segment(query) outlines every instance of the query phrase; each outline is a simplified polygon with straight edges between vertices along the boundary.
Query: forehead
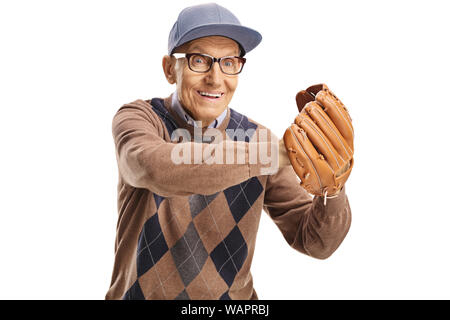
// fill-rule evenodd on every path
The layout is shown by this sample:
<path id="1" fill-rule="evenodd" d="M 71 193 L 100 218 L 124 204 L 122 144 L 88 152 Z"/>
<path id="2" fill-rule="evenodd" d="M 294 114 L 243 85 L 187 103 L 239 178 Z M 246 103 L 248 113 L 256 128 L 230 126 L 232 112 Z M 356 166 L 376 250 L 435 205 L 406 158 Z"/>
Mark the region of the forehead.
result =
<path id="1" fill-rule="evenodd" d="M 232 39 L 220 36 L 210 36 L 193 40 L 187 44 L 186 50 L 189 52 L 194 52 L 205 53 L 217 57 L 231 55 L 239 55 L 239 47 L 237 43 Z"/>

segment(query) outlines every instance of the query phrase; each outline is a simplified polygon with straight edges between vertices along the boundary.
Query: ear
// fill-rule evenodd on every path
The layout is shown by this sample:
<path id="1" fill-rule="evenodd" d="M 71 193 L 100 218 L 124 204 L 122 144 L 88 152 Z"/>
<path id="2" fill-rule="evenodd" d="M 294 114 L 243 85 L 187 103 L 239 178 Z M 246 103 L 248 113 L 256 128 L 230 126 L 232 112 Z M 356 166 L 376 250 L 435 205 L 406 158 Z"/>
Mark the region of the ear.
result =
<path id="1" fill-rule="evenodd" d="M 166 55 L 165 55 L 162 60 L 162 64 L 163 70 L 167 80 L 170 84 L 172 84 L 176 83 L 176 74 L 175 69 L 176 59 L 173 57 Z"/>

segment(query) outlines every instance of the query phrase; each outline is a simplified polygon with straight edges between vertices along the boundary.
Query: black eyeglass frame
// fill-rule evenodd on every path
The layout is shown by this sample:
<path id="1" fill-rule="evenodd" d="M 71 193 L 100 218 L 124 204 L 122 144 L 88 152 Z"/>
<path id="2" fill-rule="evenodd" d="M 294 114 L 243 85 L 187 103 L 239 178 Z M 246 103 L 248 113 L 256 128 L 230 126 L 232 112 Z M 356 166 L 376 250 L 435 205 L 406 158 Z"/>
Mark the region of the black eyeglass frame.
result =
<path id="1" fill-rule="evenodd" d="M 215 62 L 218 62 L 220 70 L 225 74 L 230 75 L 236 75 L 242 72 L 244 66 L 246 61 L 246 58 L 241 57 L 237 56 L 226 56 L 219 58 L 214 57 L 207 54 L 197 53 L 172 53 L 171 56 L 172 56 L 178 59 L 178 58 L 185 57 L 187 60 L 189 68 L 191 71 L 199 73 L 206 73 L 210 71 Z M 212 61 L 212 62 L 207 70 L 203 71 L 197 71 L 192 69 L 190 62 L 190 57 L 194 55 L 198 55 L 207 57 L 213 60 Z M 241 69 L 236 73 L 229 73 L 225 72 L 222 68 L 222 65 L 220 64 L 221 60 L 226 59 L 228 58 L 236 58 L 240 60 L 242 64 Z"/>

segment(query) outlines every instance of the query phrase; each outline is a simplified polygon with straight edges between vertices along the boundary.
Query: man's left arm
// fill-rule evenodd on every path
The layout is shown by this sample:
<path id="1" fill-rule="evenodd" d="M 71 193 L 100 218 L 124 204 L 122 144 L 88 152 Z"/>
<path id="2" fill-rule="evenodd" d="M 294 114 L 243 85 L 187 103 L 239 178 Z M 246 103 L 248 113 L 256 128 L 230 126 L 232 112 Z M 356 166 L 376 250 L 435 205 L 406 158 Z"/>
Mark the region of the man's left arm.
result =
<path id="1" fill-rule="evenodd" d="M 336 197 L 328 198 L 325 204 L 322 196 L 311 197 L 302 187 L 291 165 L 280 168 L 277 173 L 268 177 L 264 199 L 264 209 L 270 216 L 282 233 L 289 245 L 298 251 L 318 259 L 326 259 L 337 249 L 347 235 L 351 222 L 351 211 L 344 187 Z"/>

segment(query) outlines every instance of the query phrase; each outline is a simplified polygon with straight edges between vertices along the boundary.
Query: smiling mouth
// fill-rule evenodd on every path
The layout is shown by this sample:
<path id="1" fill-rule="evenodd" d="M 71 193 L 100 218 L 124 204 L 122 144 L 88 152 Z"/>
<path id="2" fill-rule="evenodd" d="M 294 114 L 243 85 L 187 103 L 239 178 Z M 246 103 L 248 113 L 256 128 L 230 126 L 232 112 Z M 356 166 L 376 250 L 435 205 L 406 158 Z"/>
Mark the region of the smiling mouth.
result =
<path id="1" fill-rule="evenodd" d="M 221 93 L 217 93 L 202 91 L 197 90 L 197 93 L 201 96 L 210 99 L 217 99 L 221 98 L 224 94 L 223 92 Z"/>

